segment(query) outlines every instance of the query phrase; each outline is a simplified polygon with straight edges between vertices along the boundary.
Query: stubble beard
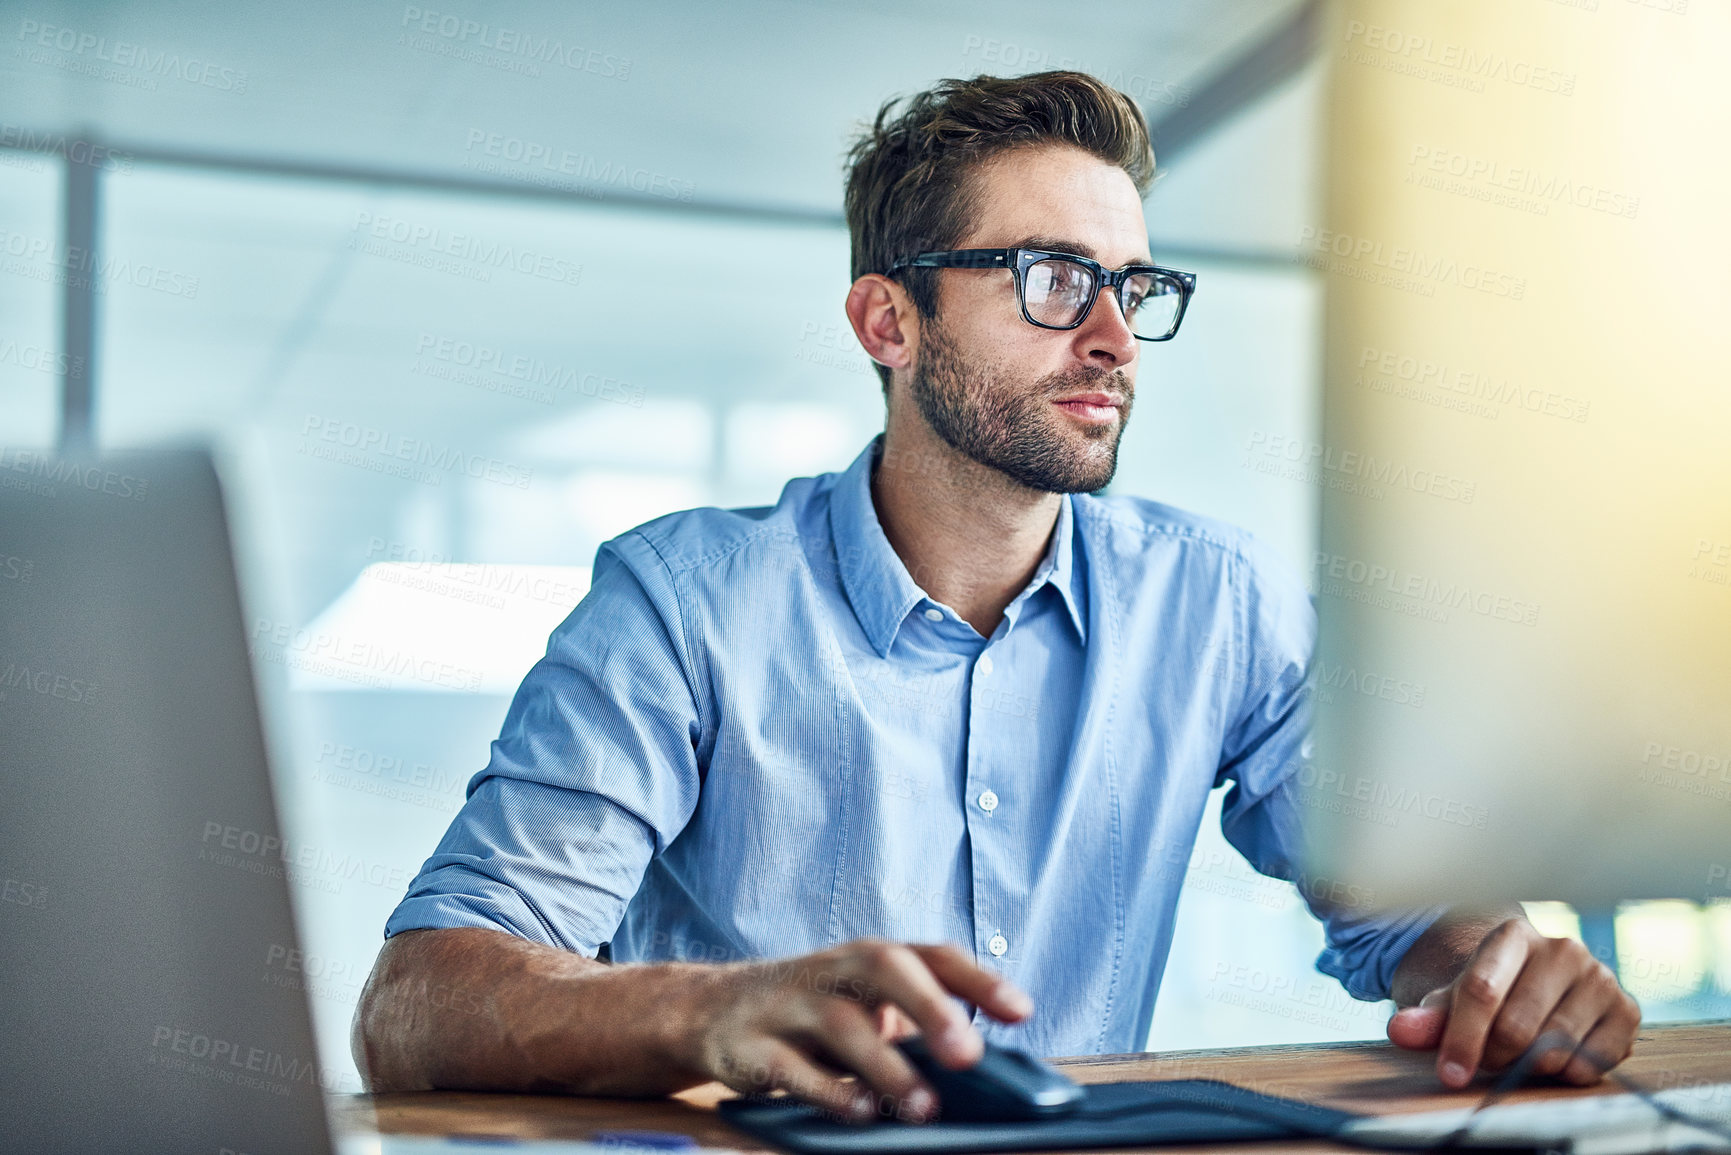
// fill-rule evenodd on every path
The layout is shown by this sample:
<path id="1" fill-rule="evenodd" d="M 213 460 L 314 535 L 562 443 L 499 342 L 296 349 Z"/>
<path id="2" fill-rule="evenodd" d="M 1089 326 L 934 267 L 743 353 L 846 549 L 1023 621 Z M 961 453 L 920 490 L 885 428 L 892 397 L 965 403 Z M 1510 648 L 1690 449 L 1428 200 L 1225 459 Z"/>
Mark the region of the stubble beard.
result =
<path id="1" fill-rule="evenodd" d="M 1030 384 L 1007 379 L 989 366 L 968 363 L 934 319 L 922 326 L 918 362 L 909 384 L 916 404 L 933 431 L 955 451 L 1027 488 L 1049 493 L 1084 493 L 1103 489 L 1115 474 L 1119 444 L 1130 415 L 1134 387 L 1121 372 L 1090 366 L 1048 375 Z M 1051 399 L 1094 389 L 1120 392 L 1124 399 L 1118 422 L 1106 425 L 1076 425 L 1066 429 Z"/>

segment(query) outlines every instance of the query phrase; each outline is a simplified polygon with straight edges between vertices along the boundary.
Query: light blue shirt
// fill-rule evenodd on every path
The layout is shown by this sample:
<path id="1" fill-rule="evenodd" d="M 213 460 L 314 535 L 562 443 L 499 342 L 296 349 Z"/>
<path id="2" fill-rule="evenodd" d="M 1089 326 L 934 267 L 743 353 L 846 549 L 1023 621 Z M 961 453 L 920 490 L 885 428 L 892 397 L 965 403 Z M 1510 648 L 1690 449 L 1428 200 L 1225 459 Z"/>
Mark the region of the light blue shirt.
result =
<path id="1" fill-rule="evenodd" d="M 960 944 L 1031 992 L 1038 1010 L 1018 1028 L 976 1019 L 988 1035 L 1050 1056 L 1141 1050 L 1170 946 L 1181 886 L 1210 790 L 1226 783 L 1223 833 L 1262 873 L 1298 879 L 1301 769 L 1316 618 L 1301 580 L 1243 531 L 1142 498 L 1065 496 L 1045 559 L 988 638 L 923 592 L 884 536 L 869 491 L 879 438 L 845 472 L 791 481 L 773 508 L 683 511 L 645 524 L 600 547 L 590 592 L 562 624 L 516 694 L 486 768 L 469 783 L 467 802 L 387 923 L 386 934 L 427 927 L 486 926 L 591 957 L 606 942 L 615 961 L 736 960 L 802 954 L 861 937 Z M 1328 933 L 1318 965 L 1359 998 L 1386 998 L 1393 968 L 1439 911 L 1376 917 L 1322 902 L 1321 888 L 1300 886 Z"/>

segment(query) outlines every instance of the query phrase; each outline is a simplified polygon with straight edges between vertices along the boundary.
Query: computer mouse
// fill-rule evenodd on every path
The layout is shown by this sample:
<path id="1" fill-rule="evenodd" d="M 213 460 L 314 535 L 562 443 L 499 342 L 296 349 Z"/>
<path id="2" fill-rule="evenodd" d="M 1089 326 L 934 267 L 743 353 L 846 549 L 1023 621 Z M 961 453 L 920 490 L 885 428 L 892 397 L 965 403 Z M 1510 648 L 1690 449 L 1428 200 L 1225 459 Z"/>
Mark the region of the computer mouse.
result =
<path id="1" fill-rule="evenodd" d="M 1072 1113 L 1083 1100 L 1085 1090 L 1056 1069 L 1026 1051 L 986 1042 L 983 1057 L 972 1067 L 954 1071 L 940 1065 L 920 1036 L 899 1041 L 897 1045 L 936 1092 L 941 1103 L 936 1118 L 949 1121 L 1005 1122 L 1056 1118 Z"/>

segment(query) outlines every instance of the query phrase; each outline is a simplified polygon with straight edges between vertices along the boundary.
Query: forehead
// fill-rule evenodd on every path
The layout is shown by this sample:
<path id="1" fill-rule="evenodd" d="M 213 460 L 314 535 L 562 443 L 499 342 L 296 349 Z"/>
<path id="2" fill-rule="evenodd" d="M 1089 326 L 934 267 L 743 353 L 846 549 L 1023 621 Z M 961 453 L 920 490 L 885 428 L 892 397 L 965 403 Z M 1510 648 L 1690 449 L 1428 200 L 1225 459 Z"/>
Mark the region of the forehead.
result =
<path id="1" fill-rule="evenodd" d="M 993 247 L 1013 245 L 1031 237 L 1065 238 L 1089 247 L 1094 257 L 1111 268 L 1148 259 L 1148 242 L 1143 204 L 1129 176 L 1120 168 L 1071 145 L 1049 144 L 1015 149 L 986 160 L 971 175 L 977 211 L 968 234 L 958 247 Z"/>

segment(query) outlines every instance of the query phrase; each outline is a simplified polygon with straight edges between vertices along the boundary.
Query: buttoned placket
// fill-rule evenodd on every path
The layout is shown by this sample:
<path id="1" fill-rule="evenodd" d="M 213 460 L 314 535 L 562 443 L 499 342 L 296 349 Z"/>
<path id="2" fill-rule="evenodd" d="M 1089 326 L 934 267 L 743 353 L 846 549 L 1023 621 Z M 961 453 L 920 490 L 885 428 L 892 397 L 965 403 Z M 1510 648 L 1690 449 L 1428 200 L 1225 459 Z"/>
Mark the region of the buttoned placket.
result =
<path id="1" fill-rule="evenodd" d="M 1019 618 L 1029 611 L 1030 599 L 1048 584 L 1056 562 L 1056 542 L 1032 581 L 1004 611 L 1003 620 L 990 637 L 982 641 L 964 623 L 930 600 L 918 613 L 941 637 L 958 638 L 964 634 L 979 647 L 973 653 L 964 723 L 966 753 L 961 801 L 969 837 L 969 880 L 972 897 L 972 930 L 976 958 L 1002 965 L 1007 956 L 1013 959 L 1010 932 L 1020 924 L 1019 912 L 1003 909 L 1004 896 L 989 892 L 991 872 L 982 868 L 982 847 L 1008 835 L 1002 821 L 994 821 L 1000 808 L 1014 803 L 998 791 L 1007 784 L 1002 776 L 1007 767 L 992 764 L 991 744 L 975 741 L 976 734 L 990 731 L 994 701 L 1001 702 L 1005 689 L 1001 684 L 1010 673 L 1006 655 Z M 975 1025 L 986 1026 L 985 1014 L 976 1007 L 974 1015 Z"/>

